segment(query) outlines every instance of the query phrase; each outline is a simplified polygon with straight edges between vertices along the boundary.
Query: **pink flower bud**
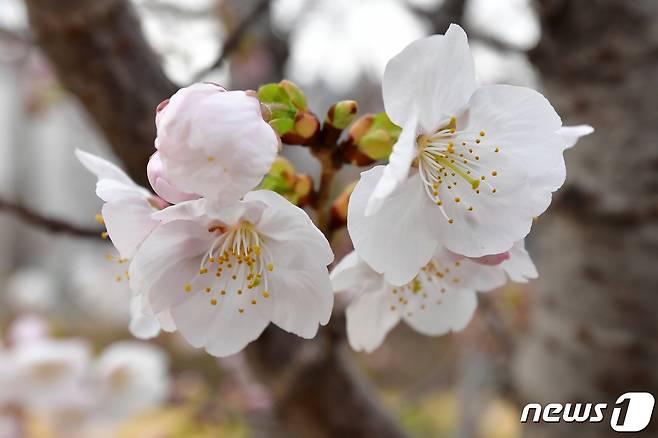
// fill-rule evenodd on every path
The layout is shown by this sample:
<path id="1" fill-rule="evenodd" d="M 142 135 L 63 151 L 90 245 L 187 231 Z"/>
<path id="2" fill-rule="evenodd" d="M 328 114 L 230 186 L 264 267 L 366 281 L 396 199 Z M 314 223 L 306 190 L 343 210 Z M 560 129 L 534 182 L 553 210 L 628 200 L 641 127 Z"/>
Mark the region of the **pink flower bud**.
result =
<path id="1" fill-rule="evenodd" d="M 243 91 L 227 91 L 218 85 L 209 83 L 197 83 L 180 90 L 170 98 L 169 102 L 160 104 L 156 117 L 157 135 L 155 145 L 159 152 L 161 163 L 159 175 L 165 178 L 168 188 L 175 187 L 179 192 L 196 193 L 204 197 L 219 199 L 240 199 L 245 193 L 254 188 L 268 171 L 278 151 L 279 138 L 262 116 L 258 98 Z M 154 189 L 166 199 L 171 201 L 162 190 L 154 185 Z"/>
<path id="2" fill-rule="evenodd" d="M 170 203 L 174 204 L 193 199 L 196 199 L 200 196 L 182 191 L 172 185 L 165 176 L 163 164 L 159 152 L 155 152 L 151 157 L 147 166 L 147 171 L 148 179 L 153 189 L 161 198 Z"/>

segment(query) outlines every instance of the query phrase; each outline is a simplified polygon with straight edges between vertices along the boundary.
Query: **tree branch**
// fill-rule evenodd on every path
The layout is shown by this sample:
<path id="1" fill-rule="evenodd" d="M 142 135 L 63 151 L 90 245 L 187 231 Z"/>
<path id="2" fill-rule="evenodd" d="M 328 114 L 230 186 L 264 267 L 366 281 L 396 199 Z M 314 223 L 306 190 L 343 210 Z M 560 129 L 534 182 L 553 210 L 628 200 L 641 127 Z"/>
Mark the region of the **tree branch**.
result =
<path id="1" fill-rule="evenodd" d="M 14 215 L 20 219 L 26 224 L 54 233 L 60 233 L 67 234 L 78 237 L 92 237 L 99 238 L 103 230 L 87 228 L 75 225 L 62 220 L 47 217 L 31 210 L 23 205 L 6 200 L 0 198 L 0 211 L 4 211 Z"/>
<path id="2" fill-rule="evenodd" d="M 268 10 L 270 1 L 268 0 L 258 0 L 254 8 L 238 23 L 233 31 L 229 35 L 224 42 L 222 49 L 217 59 L 212 65 L 198 73 L 195 77 L 195 80 L 199 80 L 211 71 L 221 66 L 226 59 L 238 46 L 246 32 L 252 24 L 256 22 L 260 16 Z"/>

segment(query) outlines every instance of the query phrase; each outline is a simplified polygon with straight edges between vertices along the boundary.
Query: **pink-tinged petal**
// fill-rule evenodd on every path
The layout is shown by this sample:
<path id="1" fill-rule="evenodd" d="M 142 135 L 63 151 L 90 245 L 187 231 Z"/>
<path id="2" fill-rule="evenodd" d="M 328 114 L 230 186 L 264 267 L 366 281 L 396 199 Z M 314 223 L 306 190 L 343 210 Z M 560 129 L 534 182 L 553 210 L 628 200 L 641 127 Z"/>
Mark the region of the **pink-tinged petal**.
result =
<path id="1" fill-rule="evenodd" d="M 370 353 L 380 346 L 389 332 L 397 325 L 400 319 L 399 312 L 391 310 L 387 295 L 390 291 L 390 287 L 381 289 L 363 291 L 351 301 L 346 310 L 347 330 L 347 336 L 350 346 L 355 350 Z"/>
<path id="2" fill-rule="evenodd" d="M 112 242 L 122 257 L 122 258 L 131 259 L 139 247 L 147 237 L 160 222 L 149 217 L 153 211 L 153 209 L 145 198 L 139 196 L 126 197 L 122 199 L 104 204 L 101 211 L 104 222 Z"/>
<path id="3" fill-rule="evenodd" d="M 386 165 L 382 176 L 375 187 L 368 201 L 365 212 L 366 216 L 374 214 L 383 206 L 386 201 L 408 177 L 412 162 L 416 158 L 417 154 L 416 140 L 417 136 L 417 121 L 416 117 L 411 117 L 406 123 L 398 140 L 394 146 L 387 165 Z"/>
<path id="4" fill-rule="evenodd" d="M 161 158 L 158 151 L 151 156 L 147 166 L 147 173 L 149 181 L 154 191 L 162 198 L 168 202 L 174 204 L 190 200 L 197 199 L 199 196 L 195 194 L 188 193 L 180 190 L 175 187 L 167 180 Z"/>
<path id="5" fill-rule="evenodd" d="M 247 307 L 243 312 L 239 312 L 240 304 L 239 300 L 221 299 L 217 305 L 211 305 L 207 296 L 202 292 L 195 292 L 189 299 L 172 308 L 172 316 L 179 331 L 191 345 L 198 348 L 204 347 L 207 352 L 213 356 L 222 357 L 237 353 L 249 343 L 258 338 L 269 322 L 257 311 Z"/>
<path id="6" fill-rule="evenodd" d="M 271 251 L 277 253 L 275 264 L 296 269 L 316 269 L 324 268 L 333 261 L 333 252 L 326 238 L 310 219 L 306 212 L 292 204 L 277 193 L 267 190 L 259 190 L 248 193 L 245 197 L 245 201 L 250 203 L 257 202 L 267 206 L 258 220 L 254 222 L 259 232 L 266 239 L 265 244 Z"/>
<path id="7" fill-rule="evenodd" d="M 500 265 L 508 275 L 512 281 L 520 283 L 525 283 L 532 279 L 535 279 L 539 276 L 537 270 L 533 262 L 525 248 L 525 244 L 523 240 L 519 240 L 510 250 L 510 258 Z"/>
<path id="8" fill-rule="evenodd" d="M 442 121 L 456 115 L 464 106 L 476 88 L 474 63 L 468 44 L 467 36 L 461 27 L 452 23 L 445 35 L 435 35 L 415 41 L 408 46 L 399 54 L 390 60 L 386 67 L 382 84 L 385 109 L 392 121 L 401 126 L 405 125 L 411 114 L 418 114 L 420 124 L 427 133 L 441 127 L 436 125 Z"/>
<path id="9" fill-rule="evenodd" d="M 564 139 L 564 148 L 568 149 L 574 146 L 578 141 L 581 137 L 589 135 L 594 132 L 594 128 L 589 125 L 577 125 L 575 126 L 563 126 L 556 132 Z"/>
<path id="10" fill-rule="evenodd" d="M 481 257 L 469 258 L 473 261 L 480 264 L 490 266 L 495 266 L 500 264 L 504 261 L 509 259 L 510 255 L 508 251 L 501 253 L 482 256 Z"/>
<path id="11" fill-rule="evenodd" d="M 371 193 L 383 174 L 384 166 L 377 166 L 363 173 L 351 196 L 348 211 L 348 230 L 357 253 L 363 259 L 376 271 L 385 275 L 386 281 L 394 285 L 402 285 L 408 283 L 431 258 L 436 249 L 441 236 L 435 233 L 432 222 L 434 219 L 431 214 L 425 214 L 435 207 L 423 191 L 418 173 L 411 177 L 390 197 L 378 212 L 370 216 L 365 216 L 365 208 Z"/>
<path id="12" fill-rule="evenodd" d="M 134 293 L 146 295 L 152 311 L 157 314 L 184 300 L 189 295 L 184 292 L 184 285 L 192 282 L 193 278 L 198 274 L 201 255 L 208 250 L 213 240 L 213 235 L 201 225 L 192 221 L 174 221 L 157 227 L 149 236 L 140 247 L 131 262 L 129 270 L 130 280 L 130 286 Z"/>
<path id="13" fill-rule="evenodd" d="M 430 336 L 436 336 L 445 334 L 454 331 L 459 331 L 465 328 L 472 318 L 477 307 L 477 299 L 475 291 L 464 289 L 450 289 L 441 295 L 440 301 L 429 303 L 425 309 L 416 308 L 408 312 L 403 313 L 402 318 L 415 330 L 423 334 Z"/>

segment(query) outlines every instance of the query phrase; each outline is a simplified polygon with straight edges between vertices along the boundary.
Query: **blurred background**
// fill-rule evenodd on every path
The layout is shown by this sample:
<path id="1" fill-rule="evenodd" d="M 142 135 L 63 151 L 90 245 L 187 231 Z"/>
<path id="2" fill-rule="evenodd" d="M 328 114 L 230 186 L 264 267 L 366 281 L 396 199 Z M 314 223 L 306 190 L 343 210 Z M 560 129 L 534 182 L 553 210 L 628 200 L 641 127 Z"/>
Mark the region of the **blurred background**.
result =
<path id="1" fill-rule="evenodd" d="M 371 436 L 512 438 L 521 437 L 603 437 L 613 434 L 608 424 L 521 425 L 520 408 L 528 402 L 614 402 L 619 395 L 634 390 L 658 393 L 658 49 L 658 3 L 652 0 L 125 0 L 4 0 L 0 1 L 0 398 L 0 437 L 300 437 Z M 445 31 L 450 22 L 460 23 L 469 35 L 480 82 L 524 85 L 543 91 L 567 124 L 591 123 L 597 131 L 566 154 L 569 178 L 546 215 L 538 220 L 527 244 L 540 272 L 540 279 L 527 285 L 511 285 L 481 297 L 477 314 L 465 331 L 438 338 L 423 337 L 400 324 L 374 354 L 358 354 L 340 346 L 340 365 L 348 370 L 342 378 L 321 367 L 296 376 L 305 384 L 291 384 L 286 376 L 304 363 L 297 350 L 273 352 L 279 333 L 266 333 L 259 351 L 218 360 L 188 346 L 177 334 L 163 334 L 148 343 L 133 340 L 128 332 L 130 293 L 111 246 L 100 238 L 94 217 L 101 206 L 93 191 L 94 181 L 72 155 L 76 147 L 122 163 L 140 183 L 145 181 L 144 162 L 152 151 L 154 107 L 179 87 L 204 79 L 235 89 L 255 89 L 261 84 L 289 78 L 305 91 L 310 107 L 320 118 L 336 100 L 357 99 L 360 113 L 383 111 L 380 81 L 387 61 L 416 38 Z M 298 169 L 318 178 L 318 165 L 304 147 L 289 147 L 284 151 Z M 358 176 L 359 167 L 343 168 L 331 195 Z M 17 352 L 22 361 L 18 372 L 2 364 L 2 350 Z M 350 250 L 344 229 L 334 235 L 337 255 Z M 268 374 L 259 371 L 254 358 L 277 361 Z M 354 383 L 365 391 L 366 409 L 352 393 Z M 658 436 L 655 422 L 641 436 Z M 336 392 L 356 401 L 344 405 Z"/>

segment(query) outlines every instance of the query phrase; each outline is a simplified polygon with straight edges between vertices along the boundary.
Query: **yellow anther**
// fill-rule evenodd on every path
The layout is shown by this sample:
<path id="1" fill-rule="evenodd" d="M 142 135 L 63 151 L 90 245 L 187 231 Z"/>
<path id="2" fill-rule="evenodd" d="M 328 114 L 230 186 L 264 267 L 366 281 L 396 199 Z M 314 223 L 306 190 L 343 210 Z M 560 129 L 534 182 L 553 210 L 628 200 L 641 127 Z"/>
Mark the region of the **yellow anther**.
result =
<path id="1" fill-rule="evenodd" d="M 264 291 L 263 290 L 262 295 L 264 298 L 269 298 L 270 294 L 266 291 Z"/>
<path id="2" fill-rule="evenodd" d="M 240 289 L 238 289 L 237 292 L 238 295 L 241 295 L 242 294 L 242 290 Z"/>
<path id="3" fill-rule="evenodd" d="M 268 263 L 267 266 L 267 270 L 271 272 L 273 271 L 273 265 L 272 263 Z"/>
<path id="4" fill-rule="evenodd" d="M 481 136 L 485 136 L 486 135 L 485 131 L 480 131 L 479 135 Z"/>
<path id="5" fill-rule="evenodd" d="M 212 298 L 210 301 L 210 304 L 214 306 L 218 304 L 218 300 L 216 298 Z"/>
<path id="6" fill-rule="evenodd" d="M 244 313 L 244 309 L 242 308 L 241 308 L 237 310 L 240 312 L 238 313 L 243 314 Z"/>
<path id="7" fill-rule="evenodd" d="M 496 193 L 497 189 L 496 191 L 496 188 L 493 188 L 491 192 L 494 193 Z"/>
<path id="8" fill-rule="evenodd" d="M 480 139 L 476 139 L 475 141 L 478 145 L 479 143 L 480 145 L 481 141 Z"/>
<path id="9" fill-rule="evenodd" d="M 208 155 L 207 157 L 207 161 L 209 162 L 213 162 L 215 159 L 215 157 L 211 155 Z"/>
<path id="10" fill-rule="evenodd" d="M 214 257 L 209 257 L 209 260 L 208 258 L 209 263 L 214 263 L 215 261 Z"/>
<path id="11" fill-rule="evenodd" d="M 200 274 L 206 274 L 208 271 L 208 269 L 206 268 L 201 268 L 199 271 Z"/>
<path id="12" fill-rule="evenodd" d="M 119 275 L 117 275 L 115 279 L 117 281 L 115 282 L 120 282 L 122 281 L 122 277 Z"/>
<path id="13" fill-rule="evenodd" d="M 184 286 L 184 291 L 189 293 L 190 292 L 192 291 L 192 287 L 191 284 L 187 283 Z"/>
<path id="14" fill-rule="evenodd" d="M 455 197 L 454 200 L 457 204 L 458 203 L 462 200 L 458 197 Z"/>
<path id="15" fill-rule="evenodd" d="M 107 239 L 108 237 L 108 233 L 106 232 L 102 232 L 101 234 L 101 238 L 103 239 Z"/>
<path id="16" fill-rule="evenodd" d="M 99 224 L 104 225 L 105 223 L 102 215 L 100 214 L 96 214 L 95 217 L 95 219 Z"/>
<path id="17" fill-rule="evenodd" d="M 448 222 L 449 224 L 453 224 L 454 222 L 454 220 L 453 219 L 449 219 Z"/>
<path id="18" fill-rule="evenodd" d="M 500 152 L 500 148 L 496 147 L 494 151 L 496 152 L 494 153 L 499 153 Z"/>
<path id="19" fill-rule="evenodd" d="M 497 174 L 497 170 L 496 172 L 495 170 L 491 172 L 492 177 L 493 176 L 497 176 L 498 172 Z"/>
<path id="20" fill-rule="evenodd" d="M 225 290 L 221 290 L 220 293 L 222 295 L 226 295 L 226 291 Z"/>
<path id="21" fill-rule="evenodd" d="M 205 290 L 206 293 L 210 293 L 212 289 L 210 287 L 206 287 Z"/>
<path id="22" fill-rule="evenodd" d="M 257 302 L 254 298 L 252 301 L 251 299 L 251 304 L 254 305 L 258 304 L 257 303 Z"/>

